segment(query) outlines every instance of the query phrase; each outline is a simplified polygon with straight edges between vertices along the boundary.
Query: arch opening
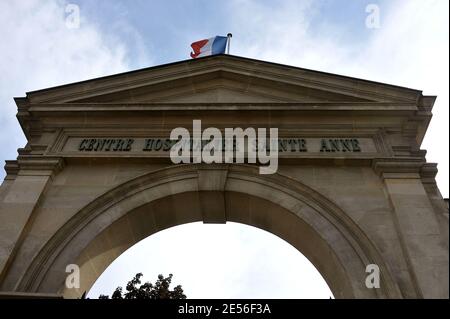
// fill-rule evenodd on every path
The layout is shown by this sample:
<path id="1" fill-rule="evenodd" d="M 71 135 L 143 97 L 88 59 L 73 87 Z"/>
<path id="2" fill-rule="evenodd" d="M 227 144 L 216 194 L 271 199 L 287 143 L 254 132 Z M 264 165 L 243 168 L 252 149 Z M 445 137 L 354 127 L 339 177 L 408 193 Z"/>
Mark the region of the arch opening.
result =
<path id="1" fill-rule="evenodd" d="M 398 288 L 394 283 L 378 252 L 360 229 L 336 206 L 318 193 L 304 185 L 280 175 L 266 176 L 258 175 L 254 168 L 243 165 L 222 166 L 209 168 L 202 171 L 199 165 L 183 165 L 146 174 L 121 185 L 96 199 L 80 211 L 53 236 L 31 265 L 20 285 L 28 291 L 48 292 L 56 289 L 66 297 L 79 297 L 84 291 L 88 291 L 99 276 L 119 255 L 139 241 L 157 232 L 174 226 L 195 222 L 233 222 L 249 225 L 272 233 L 290 244 L 303 254 L 316 268 L 325 280 L 336 298 L 398 297 Z M 381 279 L 383 289 L 370 290 L 365 287 L 365 266 L 370 263 L 378 264 L 384 275 Z M 75 263 L 81 267 L 81 285 L 79 289 L 64 289 L 66 274 L 64 270 L 68 263 Z"/>
<path id="2" fill-rule="evenodd" d="M 140 241 L 160 231 L 184 224 L 203 221 L 200 197 L 197 192 L 186 192 L 165 197 L 141 206 L 129 212 L 111 224 L 90 242 L 77 259 L 76 264 L 80 266 L 81 278 L 81 284 L 80 289 L 64 289 L 63 294 L 69 297 L 77 297 L 89 290 L 97 279 L 112 262 L 128 249 Z M 302 219 L 270 201 L 250 195 L 234 192 L 225 192 L 227 207 L 227 221 L 248 225 L 267 231 L 279 237 L 290 244 L 306 257 L 321 273 L 334 295 L 336 295 L 336 287 L 345 287 L 349 281 L 337 258 L 323 238 Z M 209 192 L 209 196 L 215 198 L 218 192 Z M 348 291 L 344 291 L 340 294 L 351 293 L 351 287 L 347 287 Z"/>
<path id="3" fill-rule="evenodd" d="M 174 275 L 171 287 L 181 284 L 188 298 L 209 298 L 232 299 L 249 298 L 326 299 L 333 298 L 333 294 L 318 270 L 300 253 L 290 244 L 268 232 L 250 226 L 232 222 L 224 224 L 206 224 L 197 222 L 177 226 L 161 231 L 142 240 L 128 249 L 112 262 L 98 278 L 87 295 L 90 298 L 97 298 L 102 294 L 110 295 L 119 285 L 125 290 L 126 283 L 137 273 L 143 273 L 142 282 L 154 282 L 159 274 L 166 276 L 170 273 Z"/>

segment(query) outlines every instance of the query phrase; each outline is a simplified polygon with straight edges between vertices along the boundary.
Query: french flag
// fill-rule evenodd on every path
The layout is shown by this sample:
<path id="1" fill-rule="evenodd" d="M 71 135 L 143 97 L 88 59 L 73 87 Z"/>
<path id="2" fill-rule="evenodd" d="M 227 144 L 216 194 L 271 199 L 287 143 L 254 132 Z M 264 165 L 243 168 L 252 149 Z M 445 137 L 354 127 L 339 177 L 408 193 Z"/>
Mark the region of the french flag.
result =
<path id="1" fill-rule="evenodd" d="M 221 36 L 215 36 L 215 37 L 207 39 L 197 41 L 192 43 L 191 46 L 194 52 L 191 52 L 190 55 L 192 58 L 196 58 L 201 57 L 212 55 L 225 53 L 226 46 L 227 42 L 227 37 Z"/>

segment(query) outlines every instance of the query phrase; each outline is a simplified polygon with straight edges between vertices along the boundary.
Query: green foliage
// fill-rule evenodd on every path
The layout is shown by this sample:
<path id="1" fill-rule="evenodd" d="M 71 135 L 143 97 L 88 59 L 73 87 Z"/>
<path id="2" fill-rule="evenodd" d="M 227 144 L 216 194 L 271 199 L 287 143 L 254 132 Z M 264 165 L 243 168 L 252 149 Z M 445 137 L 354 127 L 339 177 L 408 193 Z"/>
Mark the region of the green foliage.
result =
<path id="1" fill-rule="evenodd" d="M 184 295 L 181 285 L 176 286 L 173 290 L 170 290 L 169 287 L 171 283 L 173 275 L 171 274 L 167 277 L 162 276 L 164 275 L 159 275 L 157 281 L 153 284 L 149 282 L 143 283 L 141 286 L 141 281 L 142 273 L 135 274 L 135 276 L 126 286 L 126 292 L 123 292 L 122 287 L 118 286 L 113 293 L 110 299 L 186 299 L 186 295 Z M 109 295 L 100 295 L 98 299 L 109 299 Z"/>

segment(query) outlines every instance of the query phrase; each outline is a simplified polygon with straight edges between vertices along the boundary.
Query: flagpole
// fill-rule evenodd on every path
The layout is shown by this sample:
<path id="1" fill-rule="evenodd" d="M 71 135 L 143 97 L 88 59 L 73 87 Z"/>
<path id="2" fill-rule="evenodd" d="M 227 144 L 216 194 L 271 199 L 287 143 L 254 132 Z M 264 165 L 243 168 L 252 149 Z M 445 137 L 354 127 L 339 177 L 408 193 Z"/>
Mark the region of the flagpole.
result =
<path id="1" fill-rule="evenodd" d="M 230 50 L 230 46 L 232 35 L 233 34 L 229 33 L 227 35 L 227 44 L 228 42 L 227 50 L 227 54 L 229 54 Z"/>

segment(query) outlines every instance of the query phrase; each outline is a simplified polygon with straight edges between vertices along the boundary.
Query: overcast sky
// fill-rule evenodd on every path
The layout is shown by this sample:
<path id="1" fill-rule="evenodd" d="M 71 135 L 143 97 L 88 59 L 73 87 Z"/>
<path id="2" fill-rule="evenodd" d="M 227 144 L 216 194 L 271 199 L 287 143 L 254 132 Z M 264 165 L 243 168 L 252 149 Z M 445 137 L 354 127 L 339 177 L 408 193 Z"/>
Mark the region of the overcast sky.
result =
<path id="1" fill-rule="evenodd" d="M 448 197 L 449 75 L 449 9 L 447 0 L 427 1 L 420 0 L 352 1 L 329 0 L 257 1 L 238 0 L 218 1 L 146 1 L 136 0 L 64 1 L 0 0 L 0 160 L 13 159 L 17 156 L 16 149 L 25 145 L 26 141 L 15 117 L 16 109 L 12 96 L 24 96 L 25 92 L 52 86 L 190 58 L 190 43 L 208 37 L 233 33 L 231 54 L 389 83 L 423 90 L 424 94 L 439 96 L 433 110 L 434 115 L 422 147 L 428 150 L 427 161 L 439 163 L 438 184 L 444 197 Z M 309 281 L 318 274 L 293 247 L 268 233 L 243 225 L 212 225 L 192 224 L 166 230 L 139 243 L 114 262 L 92 289 L 92 297 L 101 292 L 110 294 L 113 287 L 124 284 L 135 272 L 143 271 L 146 280 L 154 280 L 158 273 L 174 272 L 174 281 L 183 285 L 189 297 L 329 297 L 330 292 L 321 280 Z M 380 14 L 380 28 L 366 27 L 367 9 L 368 4 L 376 4 Z M 76 4 L 80 11 L 80 26 L 74 29 L 68 20 L 67 4 Z M 173 243 L 181 239 L 200 249 L 193 252 L 198 258 L 194 260 Z M 208 248 L 213 241 L 224 251 L 220 254 Z M 199 264 L 208 265 L 207 278 L 201 277 L 206 270 Z M 215 287 L 212 292 L 205 290 L 206 285 Z M 185 256 L 180 263 L 178 256 Z"/>

